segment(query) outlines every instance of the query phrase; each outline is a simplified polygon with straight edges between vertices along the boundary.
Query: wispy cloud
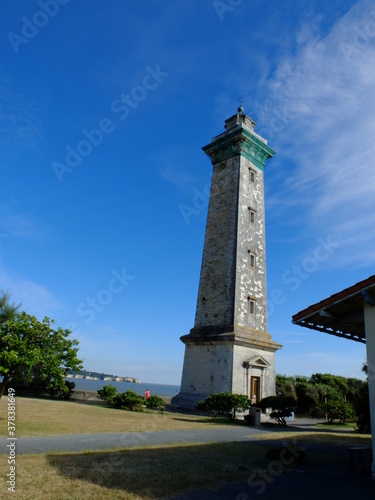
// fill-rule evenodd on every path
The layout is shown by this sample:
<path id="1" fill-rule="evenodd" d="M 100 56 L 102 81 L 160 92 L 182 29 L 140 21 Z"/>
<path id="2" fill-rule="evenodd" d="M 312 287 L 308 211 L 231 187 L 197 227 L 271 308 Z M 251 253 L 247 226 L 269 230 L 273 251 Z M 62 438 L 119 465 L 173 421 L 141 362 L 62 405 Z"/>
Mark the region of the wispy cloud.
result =
<path id="1" fill-rule="evenodd" d="M 14 213 L 8 206 L 0 206 L 1 229 L 7 232 L 9 236 L 25 239 L 36 239 L 42 237 L 44 234 L 39 222 L 36 218 L 28 214 L 22 213 Z"/>
<path id="2" fill-rule="evenodd" d="M 10 292 L 12 302 L 23 304 L 20 308 L 30 314 L 35 315 L 40 318 L 46 316 L 50 316 L 53 311 L 64 308 L 63 307 L 62 303 L 54 296 L 55 295 L 42 285 L 20 277 L 12 275 L 0 268 L 0 289 Z"/>
<path id="3" fill-rule="evenodd" d="M 285 173 L 282 185 L 268 201 L 283 209 L 300 207 L 304 212 L 309 232 L 324 231 L 356 248 L 356 258 L 367 264 L 366 252 L 362 246 L 364 242 L 368 245 L 375 240 L 374 224 L 375 200 L 375 171 L 372 167 L 374 153 L 373 138 L 375 130 L 374 96 L 375 68 L 375 7 L 367 0 L 358 2 L 344 17 L 340 19 L 328 34 L 320 35 L 316 27 L 309 30 L 307 26 L 301 28 L 296 54 L 287 53 L 266 83 L 269 99 L 268 103 L 261 111 L 262 121 L 275 136 L 274 140 L 284 156 L 289 156 L 291 160 L 290 170 Z M 353 47 L 354 57 L 348 58 L 347 47 Z M 360 32 L 368 35 L 360 41 L 359 37 Z"/>

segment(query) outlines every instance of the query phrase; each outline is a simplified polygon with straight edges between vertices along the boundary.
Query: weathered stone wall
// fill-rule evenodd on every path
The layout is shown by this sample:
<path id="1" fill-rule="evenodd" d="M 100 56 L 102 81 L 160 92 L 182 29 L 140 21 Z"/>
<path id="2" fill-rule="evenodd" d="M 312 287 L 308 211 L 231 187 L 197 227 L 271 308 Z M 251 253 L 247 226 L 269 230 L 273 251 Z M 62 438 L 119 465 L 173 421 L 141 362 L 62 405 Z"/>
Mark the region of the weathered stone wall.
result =
<path id="1" fill-rule="evenodd" d="M 194 328 L 218 325 L 233 325 L 234 319 L 234 306 L 236 267 L 237 223 L 239 180 L 239 172 L 240 156 L 214 165 L 207 220 L 203 255 Z"/>
<path id="2" fill-rule="evenodd" d="M 235 312 L 234 310 L 235 323 L 248 328 L 263 332 L 267 331 L 267 299 L 266 276 L 265 233 L 264 186 L 264 172 L 244 157 L 240 156 L 240 174 L 238 208 L 238 234 L 237 238 Z M 254 301 L 254 312 L 250 314 L 249 300 Z M 253 255 L 254 264 L 251 268 L 251 255 Z"/>
<path id="3" fill-rule="evenodd" d="M 182 380 L 180 393 L 181 397 L 179 404 L 183 406 L 184 398 L 191 402 L 185 406 L 193 406 L 199 401 L 216 392 L 224 392 L 229 391 L 240 394 L 246 394 L 250 397 L 250 376 L 257 376 L 261 378 L 261 398 L 275 394 L 275 373 L 274 352 L 259 348 L 252 348 L 227 342 L 229 343 L 217 343 L 202 345 L 194 344 L 186 345 Z M 260 357 L 261 363 L 257 362 Z M 176 398 L 174 404 L 178 403 Z M 264 359 L 264 365 L 261 364 Z"/>
<path id="4" fill-rule="evenodd" d="M 233 344 L 208 344 L 204 345 L 194 344 L 186 345 L 185 352 L 184 367 L 181 388 L 181 392 L 187 392 L 207 395 L 216 392 L 230 391 L 232 386 L 233 347 Z"/>

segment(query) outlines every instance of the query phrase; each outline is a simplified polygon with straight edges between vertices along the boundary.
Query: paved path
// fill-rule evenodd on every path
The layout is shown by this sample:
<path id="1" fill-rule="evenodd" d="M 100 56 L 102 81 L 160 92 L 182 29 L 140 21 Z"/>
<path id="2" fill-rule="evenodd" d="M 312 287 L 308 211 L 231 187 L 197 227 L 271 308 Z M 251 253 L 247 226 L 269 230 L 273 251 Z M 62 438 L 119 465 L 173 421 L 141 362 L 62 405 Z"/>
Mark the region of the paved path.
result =
<path id="1" fill-rule="evenodd" d="M 123 447 L 131 447 L 161 445 L 183 443 L 198 443 L 244 441 L 250 439 L 253 435 L 266 432 L 263 428 L 232 426 L 228 425 L 210 429 L 181 430 L 148 432 L 103 433 L 93 434 L 60 435 L 56 436 L 40 437 L 19 437 L 16 442 L 16 450 L 17 454 L 43 453 L 58 452 L 73 452 L 107 450 Z M 8 454 L 7 445 L 13 440 L 1 437 L 0 442 L 0 454 Z"/>
<path id="2" fill-rule="evenodd" d="M 308 443 L 304 444 L 308 458 L 307 463 L 296 466 L 286 467 L 282 474 L 272 472 L 270 468 L 264 470 L 267 475 L 265 480 L 253 480 L 225 483 L 217 488 L 184 493 L 169 500 L 249 500 L 262 497 L 262 500 L 302 500 L 330 499 L 351 500 L 356 497 L 365 500 L 375 500 L 375 481 L 371 480 L 369 474 L 364 474 L 359 471 L 351 474 L 349 470 L 349 457 L 347 447 Z M 208 429 L 165 431 L 136 433 L 136 432 L 67 435 L 43 437 L 22 437 L 17 439 L 16 450 L 17 454 L 107 450 L 119 448 L 184 443 L 206 443 L 213 442 L 250 441 L 256 435 L 282 431 L 279 427 L 273 429 L 236 426 L 227 425 Z M 297 419 L 291 426 L 302 431 L 313 427 L 317 422 Z M 5 438 L 0 438 L 0 454 L 9 454 L 7 446 L 11 441 Z M 256 444 L 271 446 L 275 444 L 263 439 Z M 314 456 L 319 456 L 319 460 L 313 460 Z"/>
<path id="3" fill-rule="evenodd" d="M 259 433 L 281 431 L 280 427 L 275 425 L 275 429 L 263 427 L 247 427 L 232 425 L 226 425 L 208 429 L 182 430 L 147 432 L 132 432 L 62 435 L 43 437 L 19 437 L 16 442 L 16 450 L 18 454 L 61 452 L 75 452 L 109 450 L 124 447 L 131 447 L 174 444 L 181 443 L 198 443 L 244 441 Z M 314 426 L 319 421 L 311 419 L 297 419 L 290 425 L 303 431 Z M 7 446 L 12 440 L 5 438 L 0 438 L 0 454 L 8 454 Z"/>

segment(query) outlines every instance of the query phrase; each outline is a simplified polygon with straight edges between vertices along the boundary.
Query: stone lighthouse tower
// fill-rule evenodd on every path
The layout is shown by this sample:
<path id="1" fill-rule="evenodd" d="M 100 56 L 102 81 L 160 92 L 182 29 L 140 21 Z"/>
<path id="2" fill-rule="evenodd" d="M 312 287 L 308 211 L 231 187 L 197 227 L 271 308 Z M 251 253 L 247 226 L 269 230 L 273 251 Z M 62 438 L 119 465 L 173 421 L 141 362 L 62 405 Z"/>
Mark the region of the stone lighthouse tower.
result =
<path id="1" fill-rule="evenodd" d="M 211 393 L 228 391 L 248 395 L 255 403 L 264 397 L 275 394 L 275 372 L 274 353 L 281 345 L 273 341 L 267 330 L 267 305 L 265 237 L 264 176 L 265 162 L 275 154 L 266 141 L 254 132 L 255 123 L 239 106 L 237 114 L 225 121 L 225 132 L 215 137 L 203 150 L 212 160 L 213 171 L 194 328 L 180 340 L 185 344 L 185 355 L 180 393 L 171 401 L 174 405 L 192 407 Z"/>

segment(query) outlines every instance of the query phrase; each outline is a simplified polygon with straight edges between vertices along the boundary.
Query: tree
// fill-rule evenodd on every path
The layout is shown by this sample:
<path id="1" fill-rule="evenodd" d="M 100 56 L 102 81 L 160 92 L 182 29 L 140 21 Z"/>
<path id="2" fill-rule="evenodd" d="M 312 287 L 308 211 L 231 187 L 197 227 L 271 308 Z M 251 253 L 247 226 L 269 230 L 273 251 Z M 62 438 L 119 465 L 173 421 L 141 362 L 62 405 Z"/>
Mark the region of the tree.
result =
<path id="1" fill-rule="evenodd" d="M 279 395 L 275 396 L 271 396 L 264 398 L 260 401 L 258 405 L 263 411 L 270 407 L 271 409 L 270 417 L 275 419 L 280 425 L 287 426 L 285 418 L 291 416 L 292 412 L 295 410 L 296 402 L 295 398 L 288 396 Z"/>
<path id="2" fill-rule="evenodd" d="M 230 420 L 236 420 L 236 412 L 241 411 L 245 411 L 250 405 L 250 401 L 246 395 L 234 394 L 230 392 L 226 392 L 224 393 L 216 393 L 208 396 L 205 400 L 198 403 L 196 407 L 198 410 L 209 414 L 214 420 L 219 415 L 225 416 Z"/>
<path id="3" fill-rule="evenodd" d="M 14 385 L 36 391 L 47 391 L 54 395 L 67 395 L 71 389 L 65 382 L 65 377 L 71 369 L 78 370 L 82 368 L 82 361 L 77 357 L 78 347 L 78 340 L 69 340 L 70 330 L 60 328 L 53 329 L 54 321 L 46 317 L 41 322 L 35 317 L 22 312 L 7 320 L 0 322 L 0 374 L 3 378 L 0 387 L 0 399 L 10 379 Z"/>
<path id="4" fill-rule="evenodd" d="M 351 404 L 342 398 L 337 398 L 328 401 L 322 405 L 322 410 L 326 413 L 329 423 L 332 423 L 335 419 L 339 420 L 339 423 L 343 423 L 348 420 L 353 420 L 356 415 L 354 410 Z"/>
<path id="5" fill-rule="evenodd" d="M 295 378 L 291 376 L 281 375 L 276 375 L 276 394 L 295 398 L 293 399 L 297 399 L 296 393 L 295 382 Z"/>
<path id="6" fill-rule="evenodd" d="M 319 402 L 319 392 L 317 388 L 312 384 L 308 378 L 297 376 L 296 379 L 296 387 L 297 403 L 296 412 L 300 415 L 310 415 Z"/>
<path id="7" fill-rule="evenodd" d="M 16 319 L 17 315 L 18 315 L 21 304 L 17 305 L 10 303 L 10 296 L 9 292 L 2 291 L 0 297 L 0 323 L 3 323 L 5 321 L 12 320 Z"/>

